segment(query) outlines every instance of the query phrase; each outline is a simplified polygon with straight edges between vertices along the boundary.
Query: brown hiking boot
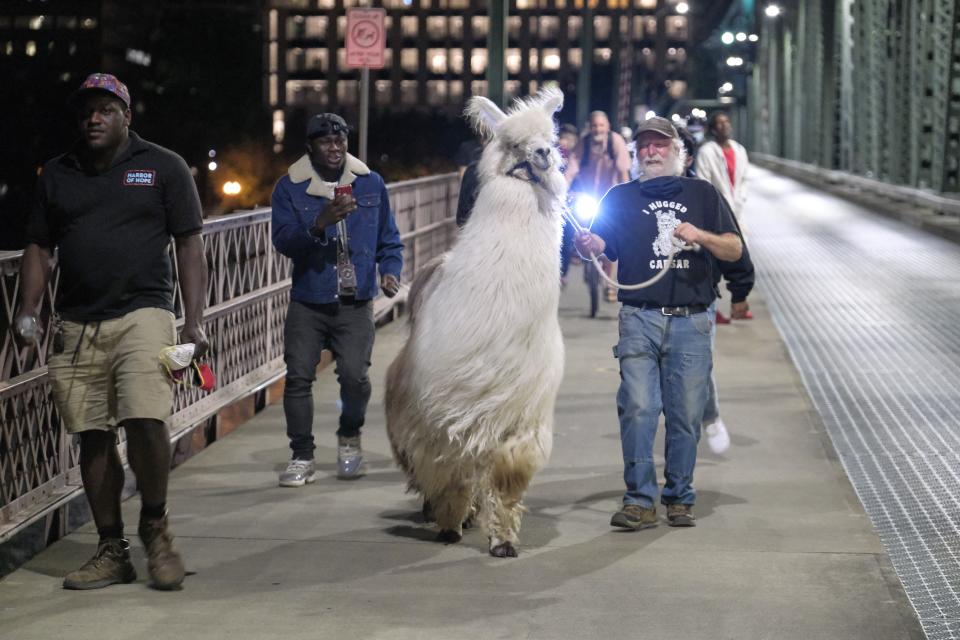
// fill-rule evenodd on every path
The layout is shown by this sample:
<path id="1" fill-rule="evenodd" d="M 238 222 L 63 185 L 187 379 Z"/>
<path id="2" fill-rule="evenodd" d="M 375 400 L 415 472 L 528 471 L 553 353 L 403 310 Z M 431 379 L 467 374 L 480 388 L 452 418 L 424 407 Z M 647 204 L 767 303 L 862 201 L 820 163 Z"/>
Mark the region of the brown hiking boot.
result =
<path id="1" fill-rule="evenodd" d="M 129 548 L 129 542 L 125 539 L 108 539 L 100 542 L 94 556 L 79 568 L 67 574 L 63 582 L 63 589 L 84 590 L 104 588 L 113 584 L 133 582 L 136 578 L 136 573 L 130 559 Z"/>
<path id="2" fill-rule="evenodd" d="M 168 519 L 166 515 L 162 519 L 148 520 L 141 519 L 138 530 L 139 535 L 145 547 L 148 560 L 148 569 L 152 582 L 153 587 L 160 590 L 171 590 L 179 588 L 185 577 L 185 569 L 181 556 L 173 546 L 173 537 L 168 528 Z"/>
<path id="3" fill-rule="evenodd" d="M 613 526 L 638 530 L 653 527 L 657 525 L 656 507 L 645 507 L 635 504 L 628 504 L 623 506 L 621 510 L 615 513 L 611 519 L 610 524 Z"/>
<path id="4" fill-rule="evenodd" d="M 669 526 L 676 527 L 691 527 L 696 526 L 695 517 L 692 511 L 693 505 L 681 504 L 669 504 L 667 507 L 667 517 Z"/>

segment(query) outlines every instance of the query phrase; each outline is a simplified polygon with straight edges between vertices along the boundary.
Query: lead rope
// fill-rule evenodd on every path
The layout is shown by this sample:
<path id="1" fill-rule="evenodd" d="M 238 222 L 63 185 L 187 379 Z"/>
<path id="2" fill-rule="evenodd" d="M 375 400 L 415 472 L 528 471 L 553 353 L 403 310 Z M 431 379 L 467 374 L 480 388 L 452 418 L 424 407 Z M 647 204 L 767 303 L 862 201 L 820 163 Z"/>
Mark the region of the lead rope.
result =
<path id="1" fill-rule="evenodd" d="M 593 264 L 601 278 L 608 284 L 615 288 L 628 291 L 637 290 L 651 286 L 664 277 L 671 267 L 678 252 L 686 250 L 700 251 L 700 246 L 696 244 L 689 245 L 674 237 L 672 239 L 670 252 L 667 260 L 659 273 L 647 280 L 639 283 L 628 285 L 622 284 L 610 278 L 603 270 L 596 255 L 591 251 L 589 259 Z M 562 212 L 564 216 L 577 232 L 590 231 L 581 225 L 569 208 L 565 207 Z"/>

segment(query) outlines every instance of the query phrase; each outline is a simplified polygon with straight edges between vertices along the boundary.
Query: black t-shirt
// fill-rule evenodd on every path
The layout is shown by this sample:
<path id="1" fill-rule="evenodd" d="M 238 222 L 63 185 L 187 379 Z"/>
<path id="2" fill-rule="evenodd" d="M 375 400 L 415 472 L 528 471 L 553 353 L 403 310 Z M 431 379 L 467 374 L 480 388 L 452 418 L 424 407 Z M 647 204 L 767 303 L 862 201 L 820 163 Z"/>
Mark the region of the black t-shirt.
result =
<path id="1" fill-rule="evenodd" d="M 642 182 L 634 181 L 614 186 L 601 200 L 599 213 L 590 229 L 605 240 L 607 257 L 618 261 L 618 280 L 624 284 L 632 284 L 647 280 L 657 274 L 668 259 L 673 231 L 682 222 L 688 222 L 703 230 L 717 234 L 738 233 L 732 214 L 722 197 L 712 185 L 703 180 L 675 177 L 661 177 Z M 714 285 L 715 258 L 705 250 L 695 251 L 681 251 L 676 254 L 670 273 L 650 287 L 633 291 L 619 290 L 618 299 L 634 305 L 675 306 L 710 304 L 716 296 Z"/>
<path id="2" fill-rule="evenodd" d="M 58 250 L 60 277 L 56 307 L 61 316 L 71 321 L 95 321 L 116 318 L 139 308 L 156 307 L 173 311 L 173 288 L 172 267 L 168 251 L 171 238 L 196 234 L 202 230 L 202 210 L 194 181 L 184 160 L 174 152 L 143 140 L 131 131 L 128 147 L 104 174 L 85 174 L 74 150 L 47 162 L 38 183 L 36 204 L 28 225 L 26 242 Z"/>

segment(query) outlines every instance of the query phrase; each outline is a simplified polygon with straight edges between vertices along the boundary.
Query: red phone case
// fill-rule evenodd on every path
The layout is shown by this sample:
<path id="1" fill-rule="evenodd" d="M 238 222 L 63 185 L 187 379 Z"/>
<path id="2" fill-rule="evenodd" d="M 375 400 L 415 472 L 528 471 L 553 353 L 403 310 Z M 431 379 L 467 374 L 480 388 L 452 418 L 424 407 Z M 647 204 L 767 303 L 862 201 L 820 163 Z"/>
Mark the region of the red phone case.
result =
<path id="1" fill-rule="evenodd" d="M 339 185 L 335 187 L 334 193 L 335 197 L 343 195 L 350 196 L 352 195 L 352 185 L 346 184 L 348 185 Z"/>

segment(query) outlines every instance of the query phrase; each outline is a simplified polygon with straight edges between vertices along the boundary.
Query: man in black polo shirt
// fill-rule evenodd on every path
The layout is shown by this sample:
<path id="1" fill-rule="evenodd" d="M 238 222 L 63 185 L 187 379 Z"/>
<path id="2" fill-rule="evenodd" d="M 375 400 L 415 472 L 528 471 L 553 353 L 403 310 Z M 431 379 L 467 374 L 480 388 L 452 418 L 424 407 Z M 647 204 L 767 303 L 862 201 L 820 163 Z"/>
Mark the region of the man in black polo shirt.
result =
<path id="1" fill-rule="evenodd" d="M 714 262 L 738 260 L 743 246 L 729 209 L 715 188 L 705 181 L 681 177 L 684 149 L 676 130 L 667 119 L 654 117 L 640 125 L 636 138 L 641 175 L 636 181 L 614 186 L 603 199 L 591 232 L 578 233 L 576 244 L 581 253 L 605 254 L 612 260 L 619 260 L 619 281 L 626 285 L 647 281 L 669 262 L 675 238 L 699 246 L 698 250 L 678 250 L 667 275 L 652 285 L 638 290 L 619 290 L 618 297 L 623 304 L 619 317 L 620 338 L 614 352 L 620 363 L 621 383 L 617 397 L 626 487 L 622 509 L 614 514 L 610 525 L 638 529 L 656 525 L 657 478 L 653 458 L 653 446 L 661 411 L 666 425 L 665 484 L 659 500 L 665 505 L 670 526 L 693 526 L 695 521 L 692 509 L 696 497 L 692 484 L 701 424 L 712 372 L 712 331 L 715 315 Z"/>
<path id="2" fill-rule="evenodd" d="M 72 97 L 81 136 L 69 152 L 47 162 L 39 179 L 36 208 L 30 218 L 21 272 L 21 310 L 15 324 L 24 339 L 35 332 L 37 311 L 50 276 L 53 251 L 57 249 L 60 277 L 56 306 L 60 328 L 52 343 L 47 365 L 56 406 L 68 432 L 79 434 L 81 477 L 100 537 L 97 552 L 87 563 L 64 578 L 65 589 L 95 589 L 136 579 L 123 529 L 120 502 L 125 476 L 116 445 L 116 426 L 126 431 L 128 458 L 143 500 L 138 531 L 145 547 L 153 586 L 160 589 L 178 589 L 185 576 L 184 566 L 168 528 L 166 497 L 171 455 L 167 422 L 172 408 L 172 384 L 159 365 L 159 351 L 175 343 L 172 267 L 168 252 L 171 235 L 175 240 L 185 319 L 180 341 L 194 343 L 198 357 L 209 347 L 201 323 L 207 276 L 201 235 L 202 213 L 197 191 L 185 162 L 175 153 L 145 141 L 128 129 L 131 119 L 129 92 L 124 84 L 109 74 L 92 74 Z"/>

